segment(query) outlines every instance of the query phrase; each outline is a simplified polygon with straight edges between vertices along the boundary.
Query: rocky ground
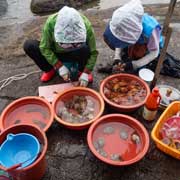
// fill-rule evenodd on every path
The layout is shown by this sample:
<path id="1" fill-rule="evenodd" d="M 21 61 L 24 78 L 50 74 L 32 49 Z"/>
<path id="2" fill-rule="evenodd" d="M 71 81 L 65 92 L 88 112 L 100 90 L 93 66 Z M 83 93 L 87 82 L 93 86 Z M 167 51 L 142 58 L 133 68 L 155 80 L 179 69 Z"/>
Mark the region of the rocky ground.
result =
<path id="1" fill-rule="evenodd" d="M 126 167 L 113 167 L 100 162 L 90 151 L 87 145 L 86 138 L 87 130 L 83 131 L 73 131 L 65 128 L 54 122 L 52 126 L 47 133 L 49 143 L 47 157 L 46 155 L 48 167 L 43 180 L 85 180 L 83 179 L 92 180 L 160 180 L 164 179 L 171 180 L 180 180 L 180 170 L 179 172 L 180 161 L 177 160 L 160 152 L 155 146 L 152 140 L 151 141 L 149 150 L 146 156 L 139 162 L 133 165 Z M 28 38 L 39 39 L 42 26 L 46 18 L 37 16 L 33 19 L 23 24 L 16 24 L 12 26 L 0 27 L 0 80 L 16 74 L 27 73 L 38 70 L 36 66 L 24 53 L 22 49 L 23 42 Z M 92 85 L 92 89 L 99 90 L 99 81 L 108 75 L 105 74 L 99 74 L 97 71 L 97 65 L 101 63 L 105 64 L 112 60 L 113 52 L 107 48 L 106 44 L 102 41 L 102 34 L 106 23 L 111 16 L 113 9 L 101 11 L 94 9 L 83 12 L 88 16 L 92 23 L 95 30 L 97 42 L 97 46 L 99 53 L 97 64 L 93 72 L 95 81 Z M 40 73 L 36 73 L 22 80 L 13 82 L 8 86 L 0 91 L 0 112 L 11 102 L 16 99 L 21 97 L 33 95 L 38 95 L 38 87 L 44 85 L 39 81 Z M 173 18 L 173 32 L 170 43 L 168 48 L 168 52 L 180 59 L 180 31 L 179 24 L 175 24 L 180 22 L 179 10 L 180 8 L 178 3 Z M 147 6 L 146 9 L 162 21 L 168 7 L 164 5 L 162 6 L 155 5 L 157 6 Z M 161 76 L 158 80 L 158 84 L 166 84 L 174 86 L 175 88 L 180 89 L 180 79 L 177 79 L 165 76 Z M 145 126 L 150 133 L 155 122 L 149 123 L 143 121 L 137 112 L 131 115 L 140 120 Z M 47 84 L 59 83 L 60 81 L 58 77 L 57 77 Z"/>
<path id="2" fill-rule="evenodd" d="M 0 4 L 0 16 L 6 12 L 7 8 L 7 4 L 6 0 L 2 0 Z"/>

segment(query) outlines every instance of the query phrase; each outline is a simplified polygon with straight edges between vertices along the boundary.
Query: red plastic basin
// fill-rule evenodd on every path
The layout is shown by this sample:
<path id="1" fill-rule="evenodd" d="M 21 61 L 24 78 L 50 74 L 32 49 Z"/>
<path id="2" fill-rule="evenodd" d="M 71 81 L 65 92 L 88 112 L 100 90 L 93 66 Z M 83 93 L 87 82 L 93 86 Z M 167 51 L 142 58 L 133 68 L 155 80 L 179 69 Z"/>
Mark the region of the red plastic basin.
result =
<path id="1" fill-rule="evenodd" d="M 149 137 L 148 133 L 142 124 L 135 119 L 129 116 L 121 114 L 109 114 L 111 115 L 107 115 L 103 116 L 99 119 L 93 123 L 89 129 L 87 137 L 88 144 L 90 149 L 95 156 L 102 161 L 108 164 L 118 166 L 123 166 L 132 164 L 142 159 L 147 152 L 147 151 L 149 147 Z M 106 156 L 101 156 L 103 155 L 99 153 L 100 151 L 95 147 L 95 143 L 99 138 L 103 138 L 104 139 L 104 143 L 103 150 L 106 154 Z M 131 135 L 135 132 L 140 138 L 140 143 L 136 144 L 132 142 L 131 137 Z M 119 134 L 122 129 L 122 128 L 126 129 L 128 135 L 126 140 L 120 138 L 120 134 Z M 112 154 L 118 154 L 122 159 L 122 161 L 117 161 L 113 160 L 110 158 Z M 115 131 L 111 134 L 106 134 L 104 133 L 104 129 L 108 127 L 112 127 Z"/>
<path id="2" fill-rule="evenodd" d="M 100 87 L 100 93 L 107 104 L 114 109 L 118 111 L 123 113 L 124 112 L 131 112 L 136 110 L 141 107 L 145 103 L 147 98 L 150 93 L 150 89 L 146 82 L 139 78 L 138 76 L 130 74 L 122 73 L 118 73 L 120 74 L 117 74 L 109 76 L 102 81 Z M 138 82 L 141 86 L 145 88 L 146 92 L 146 97 L 140 102 L 133 105 L 128 105 L 118 104 L 114 102 L 107 98 L 105 94 L 104 95 L 104 90 L 106 83 L 111 82 L 111 81 L 116 78 L 120 80 L 124 80 L 125 79 L 130 80 L 134 80 Z"/>
<path id="3" fill-rule="evenodd" d="M 89 88 L 79 87 L 75 87 L 64 91 L 62 93 L 58 94 L 56 98 L 53 102 L 53 106 L 55 117 L 56 120 L 61 124 L 71 129 L 78 130 L 84 129 L 89 127 L 91 123 L 92 123 L 98 119 L 103 113 L 104 109 L 104 101 L 100 94 L 96 92 L 96 91 Z M 57 115 L 58 110 L 61 106 L 60 105 L 62 101 L 65 102 L 72 98 L 74 95 L 83 96 L 87 96 L 94 100 L 94 109 L 95 115 L 94 113 L 94 118 L 82 123 L 71 123 L 64 120 Z"/>
<path id="4" fill-rule="evenodd" d="M 27 96 L 29 97 L 24 97 L 16 100 L 9 104 L 3 111 L 0 118 L 0 129 L 3 130 L 13 125 L 26 124 L 39 126 L 38 127 L 46 132 L 48 129 L 51 125 L 54 119 L 54 115 L 52 107 L 48 101 L 40 97 L 32 96 Z"/>

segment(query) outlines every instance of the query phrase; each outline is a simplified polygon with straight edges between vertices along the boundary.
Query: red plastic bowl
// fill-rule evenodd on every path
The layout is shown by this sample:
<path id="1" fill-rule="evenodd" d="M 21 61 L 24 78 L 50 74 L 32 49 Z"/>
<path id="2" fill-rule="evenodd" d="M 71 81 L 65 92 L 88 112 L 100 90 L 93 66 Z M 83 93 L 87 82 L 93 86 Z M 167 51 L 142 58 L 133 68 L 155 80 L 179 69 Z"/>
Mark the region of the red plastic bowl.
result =
<path id="1" fill-rule="evenodd" d="M 145 104 L 147 98 L 150 93 L 150 89 L 146 82 L 142 80 L 137 76 L 129 74 L 121 73 L 119 74 L 117 74 L 109 76 L 102 81 L 100 87 L 100 93 L 107 104 L 114 109 L 120 112 L 131 112 L 137 109 L 143 105 Z M 115 78 L 122 79 L 124 78 L 138 81 L 143 87 L 145 87 L 147 93 L 145 99 L 139 103 L 138 103 L 134 105 L 127 105 L 129 106 L 121 105 L 117 104 L 113 102 L 106 97 L 104 93 L 104 88 L 107 82 L 108 82 L 114 79 Z"/>
<path id="2" fill-rule="evenodd" d="M 107 115 L 103 116 L 92 124 L 88 131 L 87 139 L 89 148 L 96 157 L 102 161 L 108 164 L 116 166 L 124 166 L 132 164 L 142 159 L 145 155 L 146 154 L 149 147 L 149 136 L 147 131 L 142 124 L 135 119 L 127 115 L 119 114 L 109 114 L 111 115 Z M 115 161 L 108 158 L 104 157 L 98 153 L 94 146 L 94 141 L 98 139 L 96 138 L 102 137 L 102 133 L 99 132 L 105 127 L 109 126 L 110 123 L 113 128 L 113 125 L 115 129 L 115 133 L 110 135 L 104 135 L 105 143 L 103 148 L 104 148 L 106 153 L 108 154 L 112 154 L 112 152 L 121 154 L 122 156 L 126 157 L 126 160 L 120 161 Z M 136 145 L 129 144 L 130 139 L 130 136 L 128 136 L 128 141 L 126 141 L 122 140 L 118 135 L 119 131 L 118 127 L 119 125 L 120 124 L 126 127 L 126 126 L 131 128 L 132 133 L 132 129 L 139 135 L 141 142 L 138 146 L 139 146 L 138 151 L 131 149 Z M 100 134 L 98 137 L 98 133 Z"/>
<path id="3" fill-rule="evenodd" d="M 41 129 L 45 131 L 47 131 L 51 125 L 54 119 L 54 115 L 52 107 L 48 102 L 48 101 L 40 97 L 32 96 L 27 96 L 29 97 L 24 97 L 14 101 L 7 106 L 3 111 L 0 118 L 0 129 L 3 130 L 13 125 L 22 124 L 36 125 L 37 126 Z"/>
<path id="4" fill-rule="evenodd" d="M 99 93 L 98 93 L 94 90 L 88 88 L 80 87 L 75 87 L 64 91 L 62 93 L 58 94 L 56 98 L 53 102 L 53 107 L 55 115 L 55 119 L 61 124 L 67 127 L 68 128 L 77 130 L 84 129 L 90 126 L 90 124 L 94 122 L 96 120 L 103 114 L 104 108 L 104 101 L 102 97 L 101 97 Z M 99 110 L 98 112 L 93 119 L 90 120 L 83 123 L 70 123 L 65 121 L 59 117 L 57 115 L 58 108 L 59 104 L 59 102 L 63 100 L 64 101 L 69 99 L 73 97 L 73 95 L 91 96 L 92 97 L 97 101 L 96 108 L 99 108 Z"/>

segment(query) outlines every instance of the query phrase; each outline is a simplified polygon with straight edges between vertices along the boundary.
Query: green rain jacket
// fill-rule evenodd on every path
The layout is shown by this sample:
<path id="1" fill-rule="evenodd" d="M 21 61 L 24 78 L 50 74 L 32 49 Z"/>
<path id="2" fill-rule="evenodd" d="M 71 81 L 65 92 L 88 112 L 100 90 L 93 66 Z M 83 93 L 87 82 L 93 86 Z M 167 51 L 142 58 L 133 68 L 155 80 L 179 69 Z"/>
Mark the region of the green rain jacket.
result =
<path id="1" fill-rule="evenodd" d="M 45 57 L 49 63 L 50 64 L 54 66 L 57 62 L 58 60 L 58 56 L 57 58 L 56 54 L 64 52 L 64 49 L 59 46 L 55 41 L 54 33 L 54 29 L 58 13 L 57 13 L 50 16 L 49 17 L 46 22 L 44 26 L 42 35 L 39 47 L 41 52 Z M 88 70 L 92 71 L 97 59 L 98 52 L 96 48 L 96 43 L 94 33 L 94 31 L 90 22 L 85 16 L 81 15 L 82 19 L 83 18 L 87 32 L 87 35 L 86 42 L 90 49 L 90 57 L 87 62 L 86 67 Z"/>

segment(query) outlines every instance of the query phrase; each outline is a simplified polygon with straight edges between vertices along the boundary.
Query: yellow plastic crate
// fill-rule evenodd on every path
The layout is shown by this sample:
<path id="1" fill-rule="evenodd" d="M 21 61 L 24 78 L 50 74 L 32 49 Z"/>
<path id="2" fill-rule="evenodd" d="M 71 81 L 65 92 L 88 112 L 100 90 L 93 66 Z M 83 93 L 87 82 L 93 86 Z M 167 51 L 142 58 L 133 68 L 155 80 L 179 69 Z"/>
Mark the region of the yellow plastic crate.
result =
<path id="1" fill-rule="evenodd" d="M 180 101 L 174 101 L 176 102 L 172 102 L 166 109 L 162 114 L 155 125 L 151 133 L 151 136 L 152 138 L 155 142 L 157 146 L 157 148 L 158 148 L 165 153 L 174 157 L 175 158 L 180 159 L 180 151 L 177 150 L 165 144 L 160 140 L 160 136 L 159 132 L 161 129 L 163 125 L 166 120 L 174 115 L 179 111 L 180 111 Z"/>

